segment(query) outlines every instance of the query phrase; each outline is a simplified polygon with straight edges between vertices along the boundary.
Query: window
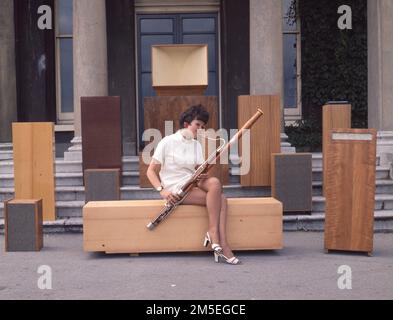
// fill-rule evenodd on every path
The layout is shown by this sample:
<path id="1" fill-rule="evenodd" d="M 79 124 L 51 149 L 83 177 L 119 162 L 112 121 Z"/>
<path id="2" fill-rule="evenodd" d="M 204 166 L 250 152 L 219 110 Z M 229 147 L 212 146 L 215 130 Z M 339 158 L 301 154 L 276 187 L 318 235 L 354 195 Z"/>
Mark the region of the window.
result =
<path id="1" fill-rule="evenodd" d="M 57 124 L 69 124 L 73 123 L 74 114 L 73 95 L 73 0 L 56 0 L 56 59 L 57 63 L 56 67 L 57 89 Z"/>
<path id="2" fill-rule="evenodd" d="M 285 120 L 295 120 L 301 118 L 301 49 L 300 24 L 300 20 L 297 14 L 297 9 L 296 5 L 297 1 L 293 0 L 283 0 L 283 38 L 284 64 L 284 104 Z"/>

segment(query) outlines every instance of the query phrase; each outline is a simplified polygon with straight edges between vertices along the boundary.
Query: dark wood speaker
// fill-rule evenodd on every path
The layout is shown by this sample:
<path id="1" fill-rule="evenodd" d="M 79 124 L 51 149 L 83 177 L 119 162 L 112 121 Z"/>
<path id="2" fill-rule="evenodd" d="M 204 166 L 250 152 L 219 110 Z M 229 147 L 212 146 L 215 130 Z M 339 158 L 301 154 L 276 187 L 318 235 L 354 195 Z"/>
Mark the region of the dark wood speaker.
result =
<path id="1" fill-rule="evenodd" d="M 82 143 L 83 172 L 88 169 L 108 169 L 117 168 L 122 171 L 122 149 L 121 126 L 120 97 L 81 97 Z"/>
<path id="2" fill-rule="evenodd" d="M 43 246 L 43 224 L 42 203 L 42 199 L 38 200 L 12 200 L 4 202 L 5 214 L 5 249 L 7 252 L 30 251 L 40 251 Z"/>

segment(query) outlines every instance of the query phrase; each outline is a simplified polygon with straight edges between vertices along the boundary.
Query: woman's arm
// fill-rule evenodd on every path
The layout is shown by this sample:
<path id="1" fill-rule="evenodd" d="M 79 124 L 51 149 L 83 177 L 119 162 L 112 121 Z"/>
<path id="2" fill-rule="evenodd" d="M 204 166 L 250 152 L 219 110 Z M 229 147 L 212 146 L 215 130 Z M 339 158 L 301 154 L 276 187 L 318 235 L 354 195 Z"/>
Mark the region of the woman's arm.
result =
<path id="1" fill-rule="evenodd" d="M 153 159 L 152 160 L 147 170 L 147 176 L 150 182 L 153 186 L 154 188 L 158 188 L 161 184 L 161 182 L 159 178 L 159 173 L 161 169 L 161 164 L 157 161 Z"/>
<path id="2" fill-rule="evenodd" d="M 157 161 L 153 159 L 152 160 L 147 170 L 147 176 L 150 182 L 153 186 L 155 188 L 159 188 L 157 187 L 161 186 L 161 182 L 159 178 L 159 173 L 161 169 L 161 164 Z M 173 204 L 180 199 L 178 196 L 173 194 L 169 191 L 164 189 L 160 193 L 161 197 L 171 204 Z"/>

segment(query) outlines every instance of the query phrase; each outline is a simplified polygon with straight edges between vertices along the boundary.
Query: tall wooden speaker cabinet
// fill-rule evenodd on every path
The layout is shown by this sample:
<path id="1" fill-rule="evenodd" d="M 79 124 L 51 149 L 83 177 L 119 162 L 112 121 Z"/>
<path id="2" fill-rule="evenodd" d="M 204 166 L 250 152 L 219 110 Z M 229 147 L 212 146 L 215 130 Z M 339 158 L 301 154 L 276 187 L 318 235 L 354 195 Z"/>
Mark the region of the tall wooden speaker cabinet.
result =
<path id="1" fill-rule="evenodd" d="M 255 114 L 258 107 L 265 113 L 256 124 L 251 128 L 248 142 L 245 134 L 239 143 L 239 148 L 241 157 L 240 178 L 241 185 L 244 187 L 263 186 L 271 186 L 271 155 L 274 153 L 280 153 L 281 149 L 280 144 L 281 111 L 280 104 L 280 97 L 277 95 L 266 95 L 262 96 L 238 96 L 238 128 L 241 128 L 251 116 Z"/>
<path id="2" fill-rule="evenodd" d="M 19 200 L 34 199 L 42 199 L 42 208 L 44 221 L 54 221 L 56 218 L 55 195 L 55 184 L 54 127 L 54 123 L 37 123 L 13 123 L 12 126 L 14 165 L 15 199 Z"/>
<path id="3" fill-rule="evenodd" d="M 325 193 L 326 169 L 325 171 L 327 160 L 326 154 L 329 147 L 330 140 L 329 137 L 330 131 L 333 129 L 347 129 L 351 128 L 351 105 L 345 102 L 330 102 L 323 106 L 323 145 L 322 143 L 323 151 L 323 193 Z"/>
<path id="4" fill-rule="evenodd" d="M 367 252 L 370 256 L 373 249 L 373 235 L 375 192 L 376 152 L 376 129 L 334 129 L 329 136 L 330 140 L 329 147 L 327 151 L 326 174 L 326 188 L 325 251 L 334 250 Z"/>

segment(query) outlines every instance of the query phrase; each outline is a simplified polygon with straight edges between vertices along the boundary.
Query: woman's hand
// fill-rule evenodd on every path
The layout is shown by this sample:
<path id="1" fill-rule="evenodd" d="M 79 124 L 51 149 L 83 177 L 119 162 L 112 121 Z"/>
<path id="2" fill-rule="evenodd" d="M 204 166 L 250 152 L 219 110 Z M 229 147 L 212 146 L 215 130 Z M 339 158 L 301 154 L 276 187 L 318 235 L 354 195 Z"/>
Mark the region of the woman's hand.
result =
<path id="1" fill-rule="evenodd" d="M 204 180 L 208 179 L 208 177 L 209 179 L 208 174 L 201 174 L 197 179 L 198 182 Z"/>
<path id="2" fill-rule="evenodd" d="M 168 204 L 174 205 L 180 198 L 179 196 L 174 194 L 169 191 L 164 189 L 160 193 L 161 197 L 166 200 Z"/>

